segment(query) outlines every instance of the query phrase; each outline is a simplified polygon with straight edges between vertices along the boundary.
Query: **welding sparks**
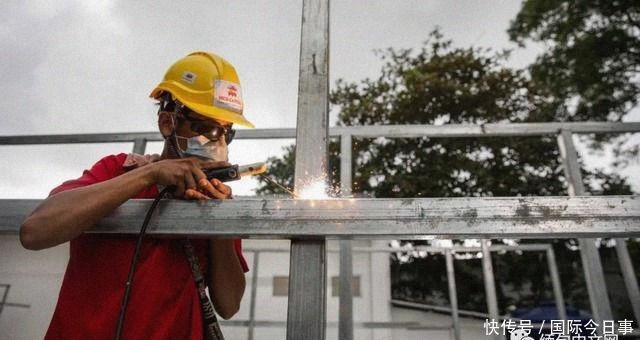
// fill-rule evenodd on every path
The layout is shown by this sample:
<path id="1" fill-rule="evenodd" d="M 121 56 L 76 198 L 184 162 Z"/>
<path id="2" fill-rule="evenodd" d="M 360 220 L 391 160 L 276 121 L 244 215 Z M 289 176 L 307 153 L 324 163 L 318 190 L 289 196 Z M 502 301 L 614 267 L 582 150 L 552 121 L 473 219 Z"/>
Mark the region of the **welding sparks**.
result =
<path id="1" fill-rule="evenodd" d="M 263 174 L 261 177 L 270 183 L 280 188 L 291 195 L 293 198 L 300 199 L 314 200 L 317 199 L 328 199 L 338 197 L 339 193 L 337 189 L 331 188 L 328 186 L 324 177 L 318 180 L 313 180 L 309 182 L 309 184 L 303 186 L 303 188 L 296 193 L 288 188 L 278 183 L 269 176 Z"/>
<path id="2" fill-rule="evenodd" d="M 328 192 L 328 188 L 326 183 L 324 179 L 319 179 L 308 184 L 304 186 L 304 188 L 297 193 L 297 197 L 301 199 L 325 199 L 330 198 Z"/>

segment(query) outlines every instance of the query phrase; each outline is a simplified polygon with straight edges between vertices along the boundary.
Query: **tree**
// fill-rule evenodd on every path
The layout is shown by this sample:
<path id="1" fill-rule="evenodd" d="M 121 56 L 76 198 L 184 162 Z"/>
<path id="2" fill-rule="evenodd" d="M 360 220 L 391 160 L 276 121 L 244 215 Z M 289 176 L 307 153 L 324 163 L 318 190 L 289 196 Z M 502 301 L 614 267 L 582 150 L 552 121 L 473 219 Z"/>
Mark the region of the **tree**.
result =
<path id="1" fill-rule="evenodd" d="M 556 99 L 563 102 L 556 114 L 562 120 L 603 120 L 618 121 L 637 104 L 640 91 L 638 80 L 640 73 L 640 2 L 633 0 L 526 0 L 508 30 L 511 39 L 523 46 L 529 41 L 543 43 L 549 48 L 540 55 L 530 69 L 533 79 L 542 83 L 551 90 Z"/>
<path id="2" fill-rule="evenodd" d="M 526 0 L 508 30 L 511 39 L 523 47 L 528 43 L 543 43 L 547 48 L 529 68 L 533 80 L 548 88 L 553 95 L 552 99 L 557 103 L 556 120 L 579 121 L 593 120 L 600 121 L 619 121 L 637 106 L 640 95 L 640 2 L 633 0 Z M 614 171 L 627 167 L 629 159 L 637 159 L 640 149 L 639 143 L 629 143 L 626 135 L 611 136 L 599 135 L 583 138 L 594 151 L 602 149 L 601 141 L 613 141 L 614 160 L 611 165 Z"/>
<path id="3" fill-rule="evenodd" d="M 418 124 L 543 122 L 558 119 L 555 103 L 546 88 L 531 80 L 525 71 L 511 69 L 502 65 L 508 54 L 479 49 L 455 47 L 435 29 L 421 48 L 415 51 L 410 49 L 378 51 L 383 63 L 380 76 L 375 80 L 367 79 L 359 83 L 349 83 L 339 79 L 329 98 L 339 113 L 338 125 Z M 360 139 L 353 142 L 354 167 L 353 190 L 355 194 L 376 197 L 419 197 L 567 195 L 555 136 L 521 138 L 466 138 Z M 441 278 L 444 274 L 442 258 L 412 256 L 406 261 L 395 255 L 391 272 L 403 274 L 394 277 L 393 290 L 397 298 L 414 299 L 425 302 L 441 301 L 443 284 Z M 538 257 L 522 256 L 496 262 L 497 271 L 506 273 L 500 280 L 518 289 L 524 285 L 527 277 L 544 277 L 545 260 Z M 294 146 L 287 148 L 283 159 L 273 158 L 268 160 L 270 170 L 280 184 L 291 187 L 293 180 Z M 602 193 L 625 193 L 630 189 L 619 177 L 585 171 L 586 179 L 598 176 Z M 330 180 L 337 185 L 339 146 L 335 143 L 330 143 Z M 567 257 L 570 269 L 562 273 L 565 283 L 582 276 L 572 267 L 579 266 L 579 256 Z M 485 310 L 484 298 L 470 287 L 473 297 L 467 299 L 468 307 L 478 310 Z M 468 264 L 457 264 L 461 276 L 477 281 L 478 274 Z M 276 187 L 265 181 L 257 193 L 265 194 L 281 192 Z M 577 289 L 567 296 L 567 300 L 577 299 L 579 305 L 588 305 Z M 534 294 L 544 295 L 545 281 L 534 284 Z M 499 293 L 503 308 L 510 302 L 509 297 Z M 472 286 L 483 287 L 481 276 L 478 281 L 470 282 Z M 413 270 L 427 266 L 430 270 Z M 532 297 L 532 303 L 542 298 Z"/>

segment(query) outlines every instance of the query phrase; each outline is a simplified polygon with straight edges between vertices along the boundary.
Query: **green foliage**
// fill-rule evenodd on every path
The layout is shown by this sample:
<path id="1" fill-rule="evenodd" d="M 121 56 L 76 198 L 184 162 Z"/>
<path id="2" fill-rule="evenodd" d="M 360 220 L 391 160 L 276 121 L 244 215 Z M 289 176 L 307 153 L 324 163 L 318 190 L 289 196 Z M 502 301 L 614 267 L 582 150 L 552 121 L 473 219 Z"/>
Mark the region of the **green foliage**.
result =
<path id="1" fill-rule="evenodd" d="M 295 154 L 295 145 L 291 145 L 284 148 L 285 152 L 283 158 L 273 157 L 268 158 L 266 162 L 269 170 L 269 175 L 270 179 L 278 184 L 277 186 L 261 177 L 258 178 L 262 185 L 256 191 L 257 195 L 272 194 L 288 194 L 282 187 L 292 189 L 294 184 Z"/>
<path id="2" fill-rule="evenodd" d="M 563 103 L 556 113 L 557 119 L 578 121 L 589 120 L 605 120 L 618 121 L 637 103 L 640 90 L 638 79 L 640 72 L 640 1 L 634 0 L 527 0 L 507 31 L 512 39 L 523 46 L 529 41 L 543 43 L 550 48 L 541 54 L 531 68 L 532 78 L 550 89 L 556 100 Z"/>

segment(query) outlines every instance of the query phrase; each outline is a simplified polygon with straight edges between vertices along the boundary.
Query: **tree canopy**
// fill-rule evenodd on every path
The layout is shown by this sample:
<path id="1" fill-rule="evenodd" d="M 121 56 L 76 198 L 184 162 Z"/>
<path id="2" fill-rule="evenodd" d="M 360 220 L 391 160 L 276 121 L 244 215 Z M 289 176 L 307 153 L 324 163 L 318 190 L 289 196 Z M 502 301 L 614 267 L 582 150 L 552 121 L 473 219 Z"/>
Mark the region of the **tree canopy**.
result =
<path id="1" fill-rule="evenodd" d="M 531 67 L 532 78 L 544 84 L 554 95 L 556 100 L 562 101 L 564 105 L 558 105 L 557 118 L 580 121 L 585 120 L 618 121 L 637 104 L 640 91 L 639 79 L 640 71 L 640 3 L 636 0 L 527 0 L 511 24 L 508 32 L 512 40 L 523 46 L 527 43 L 534 42 L 544 43 L 546 48 Z"/>

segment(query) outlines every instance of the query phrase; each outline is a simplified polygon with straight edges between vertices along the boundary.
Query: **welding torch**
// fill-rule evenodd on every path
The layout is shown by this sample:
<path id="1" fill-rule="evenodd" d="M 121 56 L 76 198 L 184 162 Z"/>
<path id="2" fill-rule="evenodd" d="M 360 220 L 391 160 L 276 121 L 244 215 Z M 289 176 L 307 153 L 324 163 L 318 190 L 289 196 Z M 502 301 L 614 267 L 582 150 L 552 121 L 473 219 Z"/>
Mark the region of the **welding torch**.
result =
<path id="1" fill-rule="evenodd" d="M 207 177 L 208 180 L 215 178 L 223 182 L 239 180 L 241 177 L 250 176 L 261 174 L 265 172 L 267 168 L 265 163 L 261 162 L 244 165 L 233 165 L 226 167 L 211 169 L 204 169 L 203 171 Z"/>

